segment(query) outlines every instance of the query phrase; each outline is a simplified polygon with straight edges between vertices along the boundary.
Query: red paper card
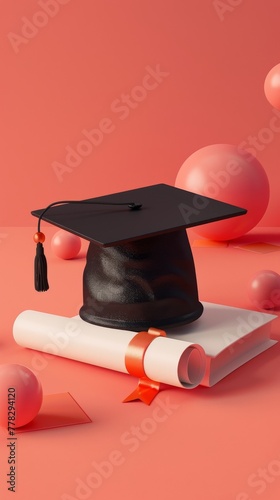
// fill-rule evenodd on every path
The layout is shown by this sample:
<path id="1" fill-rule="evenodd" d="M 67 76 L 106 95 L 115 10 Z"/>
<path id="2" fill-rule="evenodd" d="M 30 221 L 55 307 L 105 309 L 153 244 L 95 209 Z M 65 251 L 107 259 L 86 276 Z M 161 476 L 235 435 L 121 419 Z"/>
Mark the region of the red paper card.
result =
<path id="1" fill-rule="evenodd" d="M 93 422 L 69 393 L 62 393 L 60 394 L 52 394 L 44 396 L 41 408 L 37 416 L 29 423 L 16 429 L 16 434 L 29 431 L 42 430 L 79 424 Z"/>

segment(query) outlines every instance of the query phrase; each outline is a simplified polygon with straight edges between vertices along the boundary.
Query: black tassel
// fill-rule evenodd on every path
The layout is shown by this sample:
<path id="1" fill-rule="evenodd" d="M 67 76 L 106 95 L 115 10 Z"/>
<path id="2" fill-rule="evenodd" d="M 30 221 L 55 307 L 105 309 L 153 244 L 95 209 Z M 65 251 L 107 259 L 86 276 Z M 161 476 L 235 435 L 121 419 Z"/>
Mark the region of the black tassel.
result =
<path id="1" fill-rule="evenodd" d="M 47 263 L 46 258 L 44 252 L 43 243 L 45 240 L 45 235 L 40 231 L 41 221 L 45 213 L 52 207 L 63 204 L 81 204 L 114 205 L 126 205 L 132 210 L 139 210 L 142 206 L 141 204 L 133 202 L 127 203 L 114 203 L 98 202 L 87 200 L 65 200 L 63 201 L 59 201 L 52 203 L 45 208 L 41 213 L 39 217 L 37 233 L 34 234 L 33 239 L 37 245 L 36 249 L 36 253 L 34 265 L 34 269 L 35 287 L 36 291 L 47 291 L 49 287 L 47 276 Z"/>
<path id="2" fill-rule="evenodd" d="M 34 267 L 35 289 L 40 292 L 42 291 L 46 291 L 50 288 L 49 287 L 47 276 L 47 263 L 46 258 L 44 252 L 43 244 L 40 242 L 37 243 L 36 252 Z"/>

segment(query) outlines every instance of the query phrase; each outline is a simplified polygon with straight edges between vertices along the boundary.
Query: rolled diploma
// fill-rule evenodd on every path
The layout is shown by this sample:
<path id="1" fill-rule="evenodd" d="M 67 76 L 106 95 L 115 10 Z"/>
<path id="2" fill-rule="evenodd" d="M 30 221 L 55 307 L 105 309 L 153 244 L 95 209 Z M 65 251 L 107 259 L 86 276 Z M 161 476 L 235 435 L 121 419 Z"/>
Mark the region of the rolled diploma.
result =
<path id="1" fill-rule="evenodd" d="M 15 320 L 13 328 L 13 335 L 16 342 L 21 346 L 106 368 L 128 374 L 125 364 L 125 356 L 128 345 L 137 332 L 107 328 L 88 323 L 78 317 L 70 318 L 34 311 L 28 310 L 21 313 Z M 155 337 L 148 347 L 144 355 L 144 370 L 148 378 L 160 382 L 171 385 L 190 389 L 195 387 L 202 381 L 206 367 L 206 356 L 202 347 L 196 344 L 166 337 Z"/>

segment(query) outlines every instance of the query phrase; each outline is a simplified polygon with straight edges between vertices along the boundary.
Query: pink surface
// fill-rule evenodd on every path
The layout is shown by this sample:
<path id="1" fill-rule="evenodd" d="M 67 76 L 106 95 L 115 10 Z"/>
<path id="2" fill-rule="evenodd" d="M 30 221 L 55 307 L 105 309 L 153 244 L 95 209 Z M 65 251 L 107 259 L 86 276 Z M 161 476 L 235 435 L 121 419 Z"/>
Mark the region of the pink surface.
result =
<path id="1" fill-rule="evenodd" d="M 122 404 L 124 394 L 129 394 L 135 387 L 136 379 L 130 376 L 22 348 L 15 344 L 12 335 L 12 324 L 18 313 L 25 309 L 34 309 L 71 316 L 76 314 L 81 304 L 81 275 L 85 259 L 64 261 L 52 255 L 50 248 L 51 237 L 56 229 L 43 227 L 47 237 L 45 246 L 50 264 L 50 291 L 40 294 L 33 291 L 33 259 L 34 255 L 33 228 L 1 228 L 0 233 L 5 234 L 0 247 L 0 267 L 2 287 L 2 307 L 0 337 L 0 363 L 21 363 L 34 370 L 41 382 L 45 394 L 69 392 L 93 421 L 89 424 L 18 434 L 16 445 L 16 498 L 34 500 L 40 497 L 44 500 L 103 499 L 151 499 L 155 497 L 165 500 L 172 498 L 198 500 L 277 500 L 280 492 L 279 403 L 278 397 L 280 380 L 279 364 L 280 346 L 276 345 L 227 377 L 211 389 L 200 387 L 189 391 L 166 386 L 149 407 L 139 402 Z M 280 273 L 279 252 L 257 253 L 236 248 L 234 244 L 261 242 L 280 244 L 280 231 L 275 229 L 261 229 L 225 247 L 193 247 L 201 299 L 250 309 L 246 284 L 259 269 L 270 268 Z M 6 433 L 0 432 L 0 499 L 9 500 L 12 494 L 7 490 L 8 456 Z M 279 338 L 279 320 L 273 322 L 273 336 Z M 19 240 L 22 244 L 15 261 L 14 251 Z M 190 241 L 196 236 L 189 231 Z"/>
<path id="2" fill-rule="evenodd" d="M 2 225 L 31 225 L 30 211 L 65 197 L 81 199 L 160 182 L 174 183 L 179 169 L 187 157 L 201 147 L 218 143 L 242 145 L 255 154 L 266 170 L 271 184 L 271 200 L 262 225 L 279 226 L 278 194 L 280 130 L 280 112 L 272 108 L 264 95 L 264 82 L 269 70 L 280 61 L 278 40 L 279 32 L 280 4 L 278 0 L 223 0 L 186 1 L 182 0 L 144 0 L 140 1 L 122 0 L 14 0 L 2 2 L 0 59 L 1 63 L 0 122 L 1 152 L 1 188 L 0 209 Z"/>

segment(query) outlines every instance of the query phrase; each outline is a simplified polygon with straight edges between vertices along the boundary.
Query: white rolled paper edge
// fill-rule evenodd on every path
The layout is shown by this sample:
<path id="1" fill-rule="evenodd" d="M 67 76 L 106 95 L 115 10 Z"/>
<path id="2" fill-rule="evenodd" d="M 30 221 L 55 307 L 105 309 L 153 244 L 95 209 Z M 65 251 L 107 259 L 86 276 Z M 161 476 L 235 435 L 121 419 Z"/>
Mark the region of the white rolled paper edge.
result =
<path id="1" fill-rule="evenodd" d="M 16 319 L 13 328 L 13 335 L 16 342 L 21 346 L 47 353 L 126 373 L 128 373 L 125 364 L 125 357 L 128 345 L 137 332 L 107 328 L 87 323 L 78 317 L 70 318 L 30 310 L 22 312 Z M 144 357 L 144 370 L 148 378 L 153 380 L 171 385 L 190 389 L 196 387 L 203 379 L 206 368 L 206 356 L 202 347 L 196 344 L 165 337 L 155 337 L 146 350 Z"/>

